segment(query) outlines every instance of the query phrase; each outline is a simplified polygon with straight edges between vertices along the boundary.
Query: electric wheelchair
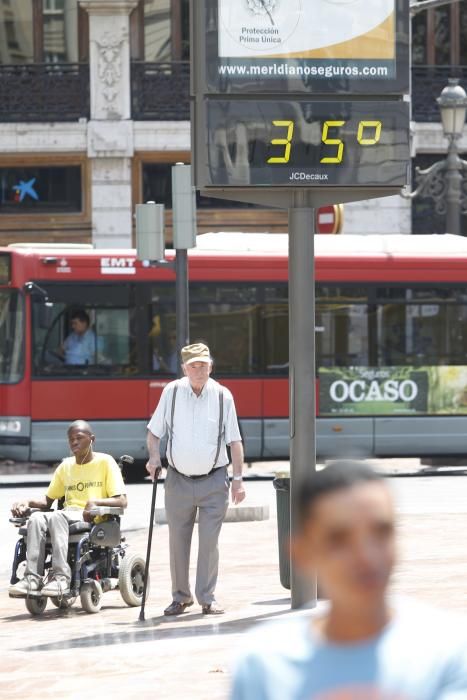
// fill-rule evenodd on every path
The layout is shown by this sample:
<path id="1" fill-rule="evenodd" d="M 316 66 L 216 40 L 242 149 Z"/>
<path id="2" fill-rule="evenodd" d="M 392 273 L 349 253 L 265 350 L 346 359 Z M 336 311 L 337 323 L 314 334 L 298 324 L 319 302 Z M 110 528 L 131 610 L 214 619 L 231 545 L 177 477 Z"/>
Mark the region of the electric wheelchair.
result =
<path id="1" fill-rule="evenodd" d="M 107 507 L 97 507 L 90 512 L 94 518 L 106 516 L 105 520 L 96 524 L 82 521 L 70 524 L 69 535 L 68 563 L 72 572 L 69 594 L 54 598 L 50 598 L 40 595 L 40 591 L 24 597 L 26 607 L 30 614 L 37 616 L 43 614 L 49 598 L 55 606 L 63 610 L 70 608 L 79 596 L 82 608 L 88 613 L 96 613 L 101 609 L 104 592 L 118 588 L 125 603 L 130 606 L 141 606 L 143 596 L 145 569 L 145 560 L 141 555 L 129 553 L 127 545 L 120 529 L 120 517 L 124 512 L 123 508 Z M 16 545 L 12 568 L 11 585 L 20 580 L 26 565 L 27 539 L 27 521 L 34 508 L 27 515 L 20 517 L 13 517 L 9 520 L 18 528 L 20 537 Z M 52 562 L 51 543 L 47 536 L 45 553 L 44 578 L 51 570 Z M 130 463 L 133 459 L 125 455 L 119 459 L 119 466 L 124 462 Z M 149 577 L 145 591 L 149 592 Z"/>

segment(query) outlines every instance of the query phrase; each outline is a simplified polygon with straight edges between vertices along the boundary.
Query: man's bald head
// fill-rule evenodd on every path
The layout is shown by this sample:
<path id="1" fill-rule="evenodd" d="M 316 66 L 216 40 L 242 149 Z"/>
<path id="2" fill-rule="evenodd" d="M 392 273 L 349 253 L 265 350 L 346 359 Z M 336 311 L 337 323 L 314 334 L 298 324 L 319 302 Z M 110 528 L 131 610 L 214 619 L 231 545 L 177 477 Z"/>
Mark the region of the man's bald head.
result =
<path id="1" fill-rule="evenodd" d="M 68 427 L 67 433 L 69 436 L 72 430 L 78 430 L 82 432 L 88 433 L 89 435 L 93 435 L 93 431 L 91 425 L 87 421 L 81 420 L 75 420 Z"/>

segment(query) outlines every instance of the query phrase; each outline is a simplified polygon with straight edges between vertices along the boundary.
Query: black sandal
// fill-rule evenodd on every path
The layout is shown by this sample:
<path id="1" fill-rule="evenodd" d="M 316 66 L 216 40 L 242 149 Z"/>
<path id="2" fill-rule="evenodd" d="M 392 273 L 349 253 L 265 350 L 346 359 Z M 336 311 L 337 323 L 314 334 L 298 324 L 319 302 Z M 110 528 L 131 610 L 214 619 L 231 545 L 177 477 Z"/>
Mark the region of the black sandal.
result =
<path id="1" fill-rule="evenodd" d="M 169 616 L 174 616 L 182 614 L 185 610 L 187 608 L 193 605 L 193 599 L 192 601 L 185 603 L 178 601 L 173 601 L 164 611 L 164 615 Z"/>

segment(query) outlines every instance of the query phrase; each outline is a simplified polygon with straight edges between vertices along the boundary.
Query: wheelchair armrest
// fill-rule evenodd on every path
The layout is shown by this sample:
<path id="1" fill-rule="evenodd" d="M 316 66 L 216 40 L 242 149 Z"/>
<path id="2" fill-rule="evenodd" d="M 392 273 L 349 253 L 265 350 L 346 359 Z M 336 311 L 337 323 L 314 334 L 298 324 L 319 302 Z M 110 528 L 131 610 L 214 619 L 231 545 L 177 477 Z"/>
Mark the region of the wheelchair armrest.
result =
<path id="1" fill-rule="evenodd" d="M 124 509 L 120 507 L 99 506 L 89 511 L 92 517 L 99 517 L 109 515 L 119 516 L 124 514 Z"/>
<path id="2" fill-rule="evenodd" d="M 51 512 L 51 509 L 28 508 L 26 512 L 21 516 L 13 516 L 8 520 L 17 527 L 20 527 L 25 524 L 31 515 L 36 512 Z"/>

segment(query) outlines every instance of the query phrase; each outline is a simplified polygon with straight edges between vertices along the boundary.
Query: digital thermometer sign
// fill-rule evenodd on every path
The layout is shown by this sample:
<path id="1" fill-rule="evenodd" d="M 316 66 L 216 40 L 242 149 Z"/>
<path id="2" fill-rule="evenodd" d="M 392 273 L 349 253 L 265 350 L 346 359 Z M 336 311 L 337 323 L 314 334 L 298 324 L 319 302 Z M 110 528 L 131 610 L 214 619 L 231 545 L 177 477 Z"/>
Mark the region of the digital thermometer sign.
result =
<path id="1" fill-rule="evenodd" d="M 207 99 L 205 103 L 208 141 L 204 166 L 206 186 L 285 186 L 290 187 L 317 186 L 370 186 L 403 187 L 407 178 L 407 164 L 410 158 L 408 129 L 409 107 L 403 102 L 361 101 L 304 101 L 240 100 L 234 101 Z"/>

